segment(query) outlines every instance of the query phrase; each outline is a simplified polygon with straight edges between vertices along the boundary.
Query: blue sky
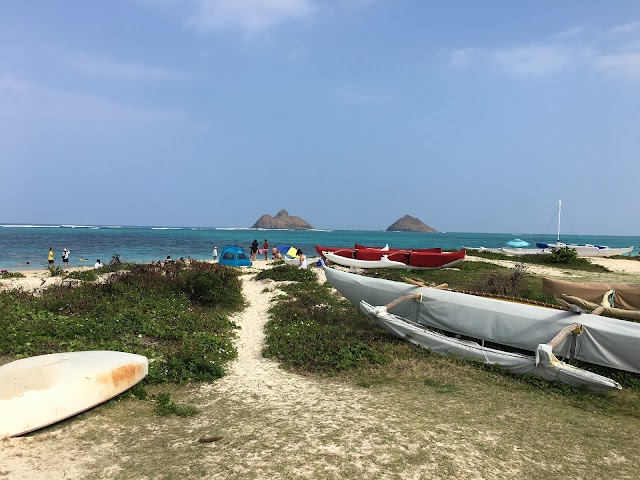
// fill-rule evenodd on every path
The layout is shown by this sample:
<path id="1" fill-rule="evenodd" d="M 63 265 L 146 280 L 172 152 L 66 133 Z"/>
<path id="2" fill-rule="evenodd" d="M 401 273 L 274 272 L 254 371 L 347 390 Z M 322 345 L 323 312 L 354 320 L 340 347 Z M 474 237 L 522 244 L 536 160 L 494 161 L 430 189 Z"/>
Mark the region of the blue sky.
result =
<path id="1" fill-rule="evenodd" d="M 264 212 L 273 215 L 284 208 L 318 228 L 382 230 L 407 213 L 442 231 L 545 233 L 561 199 L 576 234 L 640 235 L 640 220 L 637 214 L 640 140 L 640 2 L 577 1 L 279 0 L 113 0 L 102 2 L 7 0 L 0 3 L 0 153 L 2 188 L 0 223 L 40 223 L 250 227 Z"/>

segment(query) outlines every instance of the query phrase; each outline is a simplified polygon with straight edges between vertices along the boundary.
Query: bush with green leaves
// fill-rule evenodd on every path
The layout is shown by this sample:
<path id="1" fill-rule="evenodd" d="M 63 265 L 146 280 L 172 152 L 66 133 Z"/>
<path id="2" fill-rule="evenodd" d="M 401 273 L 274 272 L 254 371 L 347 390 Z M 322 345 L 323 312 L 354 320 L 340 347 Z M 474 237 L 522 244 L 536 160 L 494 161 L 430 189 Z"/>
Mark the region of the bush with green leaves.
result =
<path id="1" fill-rule="evenodd" d="M 563 264 L 570 264 L 575 263 L 578 259 L 578 255 L 576 250 L 571 248 L 568 246 L 561 246 L 563 247 L 556 248 L 548 255 L 546 257 L 550 263 Z"/>
<path id="2" fill-rule="evenodd" d="M 317 274 L 310 269 L 300 269 L 296 267 L 284 264 L 275 266 L 269 269 L 263 270 L 256 275 L 256 280 L 271 279 L 275 281 L 315 282 L 317 282 Z"/>
<path id="3" fill-rule="evenodd" d="M 62 267 L 58 266 L 51 265 L 47 267 L 47 269 L 51 277 L 53 277 L 60 276 L 64 274 L 64 270 Z"/>
<path id="4" fill-rule="evenodd" d="M 243 299 L 241 291 L 241 284 L 236 270 L 222 265 L 203 262 L 193 262 L 190 267 L 182 270 L 179 275 L 180 288 L 189 298 L 192 302 L 207 306 L 225 306 L 229 308 L 237 308 L 243 305 Z"/>
<path id="5" fill-rule="evenodd" d="M 0 275 L 0 279 L 13 278 L 25 278 L 25 275 L 20 272 L 17 272 L 7 271 L 1 274 Z"/>
<path id="6" fill-rule="evenodd" d="M 97 279 L 97 275 L 96 270 L 93 269 L 89 270 L 78 270 L 70 272 L 67 276 L 67 278 L 85 281 L 94 281 Z"/>
<path id="7" fill-rule="evenodd" d="M 266 357 L 276 358 L 290 367 L 324 373 L 329 373 L 346 370 L 365 365 L 385 364 L 386 359 L 381 346 L 388 341 L 385 333 L 356 310 L 347 302 L 332 294 L 330 285 L 321 285 L 316 281 L 304 283 L 295 283 L 281 287 L 288 294 L 269 310 L 270 318 L 266 326 L 266 347 L 263 352 Z"/>
<path id="8" fill-rule="evenodd" d="M 115 350 L 141 354 L 151 359 L 147 381 L 151 383 L 201 381 L 210 381 L 221 377 L 225 371 L 225 365 L 238 354 L 232 342 L 237 327 L 228 317 L 229 313 L 239 310 L 243 305 L 238 278 L 233 268 L 226 272 L 212 268 L 213 281 L 192 289 L 188 286 L 198 284 L 188 280 L 206 269 L 202 265 L 184 266 L 177 271 L 152 265 L 136 265 L 131 270 L 107 277 L 103 283 L 83 283 L 73 286 L 52 286 L 37 296 L 21 291 L 0 292 L 0 356 L 20 357 L 68 351 L 91 350 Z M 203 296 L 193 295 L 192 292 L 203 292 Z M 207 298 L 213 298 L 216 302 L 208 302 Z"/>

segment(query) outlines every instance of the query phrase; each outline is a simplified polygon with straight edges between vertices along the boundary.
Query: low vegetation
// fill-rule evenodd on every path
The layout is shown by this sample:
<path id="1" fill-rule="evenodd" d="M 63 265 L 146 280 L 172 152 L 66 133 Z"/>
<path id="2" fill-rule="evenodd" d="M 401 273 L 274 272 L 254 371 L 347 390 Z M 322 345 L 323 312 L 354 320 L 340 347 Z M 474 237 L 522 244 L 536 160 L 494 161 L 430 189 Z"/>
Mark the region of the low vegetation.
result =
<path id="1" fill-rule="evenodd" d="M 524 390 L 534 389 L 537 394 L 564 397 L 583 408 L 612 412 L 617 415 L 629 415 L 640 418 L 640 376 L 620 371 L 589 365 L 585 368 L 610 377 L 623 385 L 624 391 L 616 395 L 588 393 L 559 384 L 547 383 L 534 376 L 512 376 L 481 363 L 440 356 L 396 338 L 375 326 L 353 305 L 331 290 L 329 285 L 306 281 L 279 286 L 284 293 L 270 309 L 270 319 L 267 325 L 265 356 L 276 358 L 294 371 L 321 374 L 343 379 L 366 387 L 412 383 L 430 385 L 439 390 L 448 391 L 456 385 L 479 382 L 494 382 L 497 377 L 500 383 Z M 554 298 L 543 295 L 541 279 L 527 274 L 527 266 L 521 265 L 514 270 L 482 262 L 464 262 L 459 270 L 412 271 L 409 275 L 414 280 L 431 286 L 447 283 L 451 288 L 518 297 L 552 303 Z M 365 271 L 367 275 L 402 281 L 408 272 L 381 269 Z"/>
<path id="2" fill-rule="evenodd" d="M 235 325 L 230 321 L 228 315 L 243 308 L 240 280 L 235 269 L 202 262 L 193 262 L 189 264 L 147 265 L 128 265 L 129 271 L 115 271 L 123 265 L 112 265 L 100 271 L 101 275 L 98 281 L 73 283 L 50 287 L 38 296 L 18 291 L 0 292 L 0 355 L 7 360 L 20 357 L 59 352 L 101 349 L 117 350 L 145 355 L 151 359 L 147 383 L 154 383 L 214 380 L 224 375 L 226 363 L 237 355 L 233 342 Z M 74 274 L 72 278 L 92 280 L 94 271 Z"/>
<path id="3" fill-rule="evenodd" d="M 549 254 L 541 254 L 523 255 L 515 257 L 508 255 L 497 253 L 473 251 L 467 251 L 467 255 L 494 260 L 505 260 L 512 261 L 516 260 L 520 263 L 524 264 L 539 265 L 544 265 L 571 270 L 578 270 L 590 272 L 608 272 L 609 270 L 602 266 L 590 262 L 588 258 L 577 257 L 575 250 L 566 247 L 562 247 Z"/>
<path id="4" fill-rule="evenodd" d="M 17 278 L 25 278 L 25 275 L 20 272 L 5 271 L 5 272 L 0 274 L 0 279 Z"/>

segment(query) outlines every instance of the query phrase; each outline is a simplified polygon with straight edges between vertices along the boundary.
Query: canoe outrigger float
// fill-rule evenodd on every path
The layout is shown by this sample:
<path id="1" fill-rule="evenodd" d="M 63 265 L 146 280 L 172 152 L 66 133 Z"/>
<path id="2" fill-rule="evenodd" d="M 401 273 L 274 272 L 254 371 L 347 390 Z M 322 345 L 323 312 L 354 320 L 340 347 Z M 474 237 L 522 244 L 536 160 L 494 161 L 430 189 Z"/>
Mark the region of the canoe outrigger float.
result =
<path id="1" fill-rule="evenodd" d="M 550 381 L 557 381 L 594 390 L 619 389 L 620 385 L 612 380 L 566 364 L 557 358 L 574 359 L 611 368 L 640 373 L 640 324 L 589 314 L 579 315 L 573 311 L 512 302 L 445 290 L 362 276 L 325 267 L 326 276 L 331 285 L 389 332 L 433 350 L 481 360 L 517 374 L 530 373 Z M 484 341 L 530 352 L 529 356 L 505 352 L 484 346 Z M 478 340 L 468 341 L 449 337 L 438 332 L 445 332 Z"/>

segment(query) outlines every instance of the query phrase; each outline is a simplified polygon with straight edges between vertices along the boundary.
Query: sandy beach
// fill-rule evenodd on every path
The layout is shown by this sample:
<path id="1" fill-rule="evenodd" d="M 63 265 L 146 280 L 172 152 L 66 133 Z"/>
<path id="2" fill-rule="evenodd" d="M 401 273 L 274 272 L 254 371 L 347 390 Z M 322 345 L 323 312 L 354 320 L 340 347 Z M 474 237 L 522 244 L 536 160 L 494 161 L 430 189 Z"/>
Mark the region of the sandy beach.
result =
<path id="1" fill-rule="evenodd" d="M 134 462 L 152 463 L 169 461 L 168 455 L 204 474 L 191 473 L 186 469 L 180 478 L 251 478 L 260 479 L 283 478 L 335 478 L 336 471 L 349 471 L 349 478 L 443 478 L 437 467 L 440 458 L 452 459 L 459 466 L 451 474 L 460 478 L 479 478 L 476 468 L 468 459 L 478 455 L 473 445 L 459 442 L 456 432 L 438 422 L 437 416 L 416 423 L 415 412 L 398 406 L 393 394 L 352 387 L 319 378 L 309 378 L 284 371 L 277 363 L 262 356 L 267 311 L 273 298 L 279 291 L 276 281 L 255 281 L 255 273 L 242 276 L 243 292 L 250 305 L 233 319 L 240 327 L 237 340 L 238 357 L 232 364 L 228 375 L 216 382 L 186 387 L 183 396 L 199 407 L 201 413 L 191 419 L 168 420 L 160 417 L 153 424 L 139 424 L 134 413 L 140 402 L 129 400 L 91 411 L 84 415 L 28 436 L 0 440 L 0 479 L 15 480 L 27 478 L 49 480 L 86 478 L 100 465 L 100 478 L 133 478 L 126 472 Z M 419 446 L 423 456 L 432 459 L 416 471 L 415 465 L 398 476 L 385 475 L 385 459 L 407 454 L 412 445 Z M 45 271 L 28 271 L 25 279 L 8 279 L 0 282 L 3 288 L 39 289 L 60 281 Z M 612 270 L 620 269 L 625 275 L 640 282 L 640 262 L 599 259 L 598 263 Z M 220 441 L 203 449 L 196 441 L 203 432 L 221 436 Z M 131 442 L 134 435 L 136 445 L 146 451 L 144 459 L 133 459 L 124 446 Z M 255 272 L 272 266 L 272 261 L 257 260 L 249 271 Z M 563 275 L 561 269 L 535 268 L 535 274 Z M 145 446 L 145 442 L 157 442 L 158 435 L 166 439 L 161 450 Z M 323 278 L 322 269 L 314 269 Z"/>

